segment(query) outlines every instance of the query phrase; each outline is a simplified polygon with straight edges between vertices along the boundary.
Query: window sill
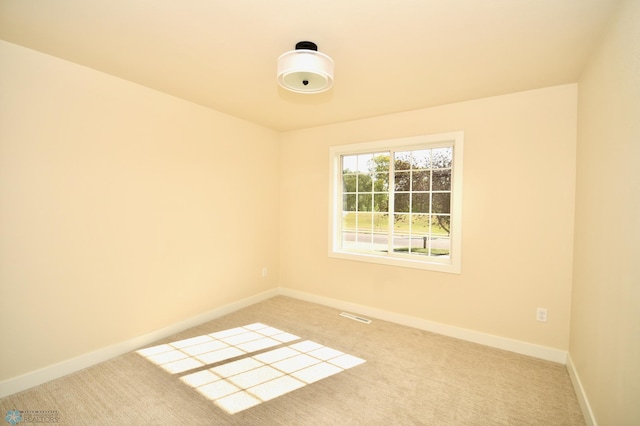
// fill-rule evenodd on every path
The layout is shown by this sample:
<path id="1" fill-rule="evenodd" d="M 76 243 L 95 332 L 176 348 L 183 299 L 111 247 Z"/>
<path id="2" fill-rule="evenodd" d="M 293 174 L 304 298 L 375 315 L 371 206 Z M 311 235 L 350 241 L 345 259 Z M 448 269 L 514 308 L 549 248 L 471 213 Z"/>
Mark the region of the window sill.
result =
<path id="1" fill-rule="evenodd" d="M 461 274 L 461 270 L 459 262 L 455 262 L 455 260 L 448 257 L 443 257 L 441 263 L 434 259 L 419 259 L 421 260 L 400 257 L 398 256 L 389 256 L 384 254 L 362 253 L 341 251 L 329 250 L 329 257 L 338 259 L 363 262 L 379 264 L 389 266 L 418 269 L 431 271 L 457 274 Z"/>

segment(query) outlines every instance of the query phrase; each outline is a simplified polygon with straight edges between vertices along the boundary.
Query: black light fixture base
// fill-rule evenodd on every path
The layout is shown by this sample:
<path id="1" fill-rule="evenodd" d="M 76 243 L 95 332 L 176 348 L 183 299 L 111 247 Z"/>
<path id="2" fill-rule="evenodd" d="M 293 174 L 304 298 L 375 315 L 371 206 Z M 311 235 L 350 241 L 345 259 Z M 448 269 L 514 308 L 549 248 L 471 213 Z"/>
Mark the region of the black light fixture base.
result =
<path id="1" fill-rule="evenodd" d="M 317 45 L 315 43 L 308 41 L 301 41 L 296 44 L 295 49 L 298 50 L 302 49 L 309 50 L 317 51 L 318 49 Z"/>

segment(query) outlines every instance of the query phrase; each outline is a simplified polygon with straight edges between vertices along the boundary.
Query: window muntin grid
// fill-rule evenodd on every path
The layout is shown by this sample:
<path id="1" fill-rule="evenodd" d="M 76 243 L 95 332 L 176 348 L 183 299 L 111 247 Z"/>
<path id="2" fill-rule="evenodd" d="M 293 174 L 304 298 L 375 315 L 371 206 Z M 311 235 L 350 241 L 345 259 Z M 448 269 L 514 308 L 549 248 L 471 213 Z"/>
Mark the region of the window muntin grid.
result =
<path id="1" fill-rule="evenodd" d="M 443 147 L 397 150 L 340 155 L 342 192 L 342 215 L 340 248 L 349 251 L 367 251 L 431 257 L 449 257 L 451 250 L 451 238 L 450 234 L 453 155 L 453 145 Z"/>

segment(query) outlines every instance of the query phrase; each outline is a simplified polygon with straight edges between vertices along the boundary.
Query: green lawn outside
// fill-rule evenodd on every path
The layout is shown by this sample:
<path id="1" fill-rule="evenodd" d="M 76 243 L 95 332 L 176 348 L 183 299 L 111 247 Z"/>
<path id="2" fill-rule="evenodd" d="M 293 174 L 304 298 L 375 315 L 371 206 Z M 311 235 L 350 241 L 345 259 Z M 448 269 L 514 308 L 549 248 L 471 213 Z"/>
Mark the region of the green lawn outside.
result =
<path id="1" fill-rule="evenodd" d="M 350 212 L 343 215 L 342 229 L 345 231 L 356 231 L 356 220 L 359 230 L 370 230 L 384 232 L 388 229 L 389 221 L 389 215 L 385 213 L 354 212 Z M 408 214 L 396 214 L 396 221 L 394 225 L 394 231 L 396 234 L 407 235 L 411 234 L 419 236 L 429 235 L 429 215 L 413 215 L 413 223 L 411 227 L 411 216 Z M 438 236 L 449 236 L 448 232 L 440 226 L 435 218 L 431 220 L 431 235 Z"/>

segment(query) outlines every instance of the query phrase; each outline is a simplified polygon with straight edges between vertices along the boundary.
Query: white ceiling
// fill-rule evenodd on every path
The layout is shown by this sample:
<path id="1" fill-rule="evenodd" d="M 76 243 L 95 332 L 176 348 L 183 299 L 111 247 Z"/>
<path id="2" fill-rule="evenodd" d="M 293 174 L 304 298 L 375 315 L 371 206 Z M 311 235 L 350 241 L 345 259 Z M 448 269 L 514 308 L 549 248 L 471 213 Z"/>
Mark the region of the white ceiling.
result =
<path id="1" fill-rule="evenodd" d="M 589 54 L 619 1 L 613 0 L 181 0 L 0 0 L 0 38 L 147 86 L 277 130 L 291 130 L 573 82 L 577 80 Z M 335 60 L 335 85 L 331 91 L 320 94 L 294 94 L 281 89 L 276 82 L 276 58 L 303 40 L 310 40 Z"/>

